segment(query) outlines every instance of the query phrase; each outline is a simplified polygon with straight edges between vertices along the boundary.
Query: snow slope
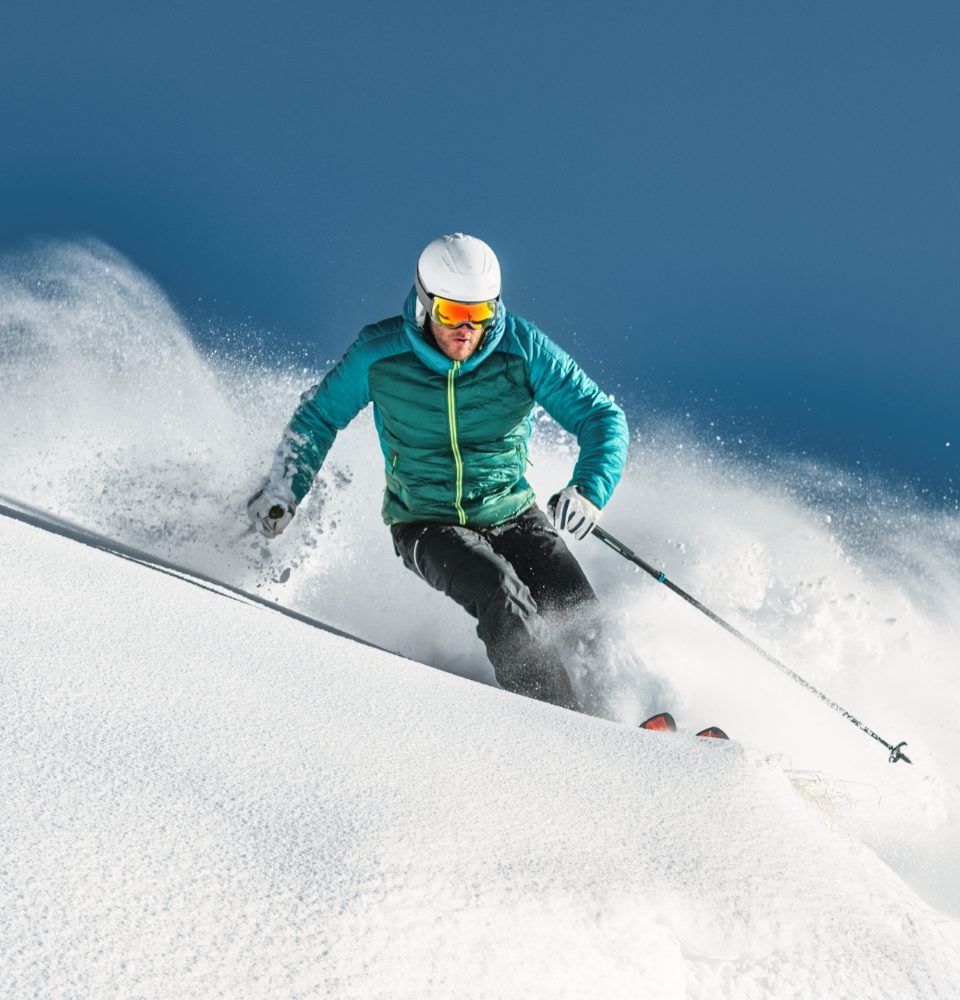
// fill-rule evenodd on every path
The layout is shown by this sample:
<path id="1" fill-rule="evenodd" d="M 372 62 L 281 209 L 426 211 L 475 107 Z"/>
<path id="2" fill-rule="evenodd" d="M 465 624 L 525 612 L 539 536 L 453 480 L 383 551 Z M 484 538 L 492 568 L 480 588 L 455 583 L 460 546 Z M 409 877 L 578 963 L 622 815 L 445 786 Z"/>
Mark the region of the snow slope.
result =
<path id="1" fill-rule="evenodd" d="M 365 762 L 357 797 L 325 775 L 351 801 L 323 806 L 341 845 L 390 820 L 382 879 L 371 861 L 347 906 L 333 877 L 322 904 L 372 926 L 404 926 L 393 910 L 410 884 L 392 845 L 403 842 L 418 872 L 418 804 L 451 800 L 451 811 L 434 821 L 462 867 L 449 926 L 476 918 L 483 955 L 457 954 L 458 969 L 485 960 L 494 971 L 532 934 L 541 960 L 555 938 L 559 971 L 575 946 L 620 949 L 604 975 L 669 951 L 627 948 L 642 903 L 650 934 L 691 924 L 672 974 L 690 978 L 695 995 L 790 995 L 775 962 L 825 972 L 845 989 L 839 954 L 868 924 L 883 942 L 902 925 L 887 905 L 898 892 L 908 902 L 904 946 L 935 926 L 943 935 L 940 971 L 893 948 L 902 974 L 929 968 L 908 996 L 921 995 L 956 959 L 955 921 L 960 917 L 960 690 L 956 682 L 960 644 L 960 520 L 956 507 L 821 461 L 777 455 L 718 426 L 707 443 L 695 430 L 710 414 L 697 414 L 686 424 L 631 412 L 631 461 L 603 524 L 682 586 L 892 742 L 908 739 L 913 766 L 887 764 L 884 750 L 673 595 L 590 538 L 575 550 L 601 596 L 614 648 L 578 682 L 600 688 L 614 722 L 572 718 L 500 694 L 468 617 L 402 569 L 379 519 L 382 472 L 369 412 L 342 434 L 289 531 L 269 548 L 244 532 L 243 500 L 255 488 L 299 393 L 322 374 L 303 366 L 263 364 L 223 332 L 226 353 L 201 352 L 159 288 L 101 243 L 58 244 L 0 261 L 0 503 L 27 504 L 264 597 L 444 672 L 400 662 L 385 669 L 391 694 L 364 686 L 381 654 L 342 646 L 295 622 L 89 551 L 19 525 L 1 524 L 0 653 L 4 671 L 1 770 L 15 845 L 0 906 L 19 914 L 1 941 L 0 960 L 43 992 L 41 960 L 76 962 L 77 977 L 115 961 L 109 926 L 129 945 L 131 913 L 168 964 L 181 919 L 210 944 L 222 909 L 229 927 L 249 919 L 220 904 L 231 888 L 250 915 L 244 955 L 272 947 L 277 967 L 306 960 L 287 938 L 293 919 L 252 929 L 271 890 L 248 873 L 263 843 L 271 873 L 288 870 L 283 837 L 300 837 L 297 858 L 333 847 L 316 832 L 321 800 L 267 782 L 241 794 L 256 755 L 311 769 Z M 395 968 L 403 947 L 391 938 L 351 954 L 328 910 L 306 891 L 295 904 L 321 916 L 309 929 L 326 974 L 362 954 L 356 995 L 377 995 L 378 970 Z M 689 728 L 717 722 L 736 735 L 744 753 L 653 744 L 631 724 L 666 706 Z M 542 498 L 567 480 L 574 446 L 541 414 L 533 443 L 531 481 Z M 586 916 L 545 875 L 557 838 L 608 873 L 581 893 L 565 868 L 571 898 L 606 901 Z M 832 943 L 822 938 L 817 857 L 846 850 L 852 867 L 823 866 L 837 905 L 854 900 Z M 483 796 L 488 770 L 545 845 L 526 870 L 520 833 Z M 223 986 L 223 951 L 213 987 L 144 985 L 139 995 L 278 995 L 243 973 L 241 985 Z M 251 703 L 223 725 L 235 738 L 238 760 L 208 724 L 229 677 Z M 811 890 L 761 904 L 739 893 L 773 893 L 795 857 L 807 860 Z M 263 835 L 209 870 L 227 828 L 248 820 Z M 753 871 L 727 827 L 774 827 Z M 326 744 L 312 720 L 322 697 L 369 707 L 325 722 Z M 892 887 L 872 924 L 857 915 L 874 877 Z M 258 623 L 200 629 L 209 601 Z M 72 828 L 87 837 L 72 902 L 66 906 Z M 711 868 L 712 810 L 736 863 Z M 446 891 L 445 869 L 418 882 L 428 914 Z M 102 588 L 64 595 L 61 581 L 91 575 L 105 558 Z M 29 885 L 44 886 L 46 908 L 24 917 Z M 243 713 L 263 710 L 281 724 L 247 731 Z M 215 794 L 215 774 L 239 783 L 234 799 Z M 138 586 L 111 577 L 120 572 L 150 576 L 133 610 Z M 162 752 L 194 763 L 184 773 L 160 765 Z M 15 649 L 48 651 L 39 664 L 10 658 Z M 556 931 L 535 915 L 557 897 Z M 481 789 L 471 807 L 444 784 Z M 174 820 L 145 823 L 175 798 Z M 153 955 L 148 942 L 130 946 L 131 961 Z M 29 749 L 38 746 L 69 744 L 56 758 Z M 585 842 L 581 808 L 599 824 Z M 622 785 L 631 810 L 614 816 Z M 689 892 L 700 857 L 701 895 Z M 315 685 L 315 669 L 343 684 Z M 649 852 L 651 874 L 629 850 Z M 225 657 L 196 654 L 214 641 Z M 350 996 L 352 970 L 337 989 Z M 312 746 L 331 749 L 318 763 Z"/>
<path id="2" fill-rule="evenodd" d="M 0 993 L 13 997 L 505 997 L 944 998 L 955 994 L 960 975 L 957 925 L 925 905 L 882 861 L 797 792 L 780 767 L 737 746 L 655 735 L 525 700 L 309 627 L 243 600 L 0 516 L 0 605 L 4 610 L 0 754 L 3 922 L 0 931 Z"/>

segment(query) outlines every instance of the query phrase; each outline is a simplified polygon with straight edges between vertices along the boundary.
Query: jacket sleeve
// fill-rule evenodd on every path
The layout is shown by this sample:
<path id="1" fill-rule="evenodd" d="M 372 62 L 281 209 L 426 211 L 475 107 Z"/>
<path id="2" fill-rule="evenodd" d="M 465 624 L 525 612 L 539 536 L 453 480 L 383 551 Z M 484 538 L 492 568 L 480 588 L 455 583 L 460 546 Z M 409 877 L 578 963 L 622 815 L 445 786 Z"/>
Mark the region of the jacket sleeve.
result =
<path id="1" fill-rule="evenodd" d="M 287 488 L 298 504 L 309 490 L 339 430 L 343 430 L 370 400 L 367 356 L 359 339 L 320 382 L 302 394 L 297 408 L 283 433 L 269 476 L 271 485 Z"/>
<path id="2" fill-rule="evenodd" d="M 628 433 L 625 415 L 619 406 L 590 379 L 574 360 L 540 331 L 534 328 L 530 344 L 530 379 L 535 400 L 567 431 L 576 437 L 580 451 L 569 485 L 575 485 L 584 496 L 601 509 L 608 502 L 623 472 L 628 448 Z"/>

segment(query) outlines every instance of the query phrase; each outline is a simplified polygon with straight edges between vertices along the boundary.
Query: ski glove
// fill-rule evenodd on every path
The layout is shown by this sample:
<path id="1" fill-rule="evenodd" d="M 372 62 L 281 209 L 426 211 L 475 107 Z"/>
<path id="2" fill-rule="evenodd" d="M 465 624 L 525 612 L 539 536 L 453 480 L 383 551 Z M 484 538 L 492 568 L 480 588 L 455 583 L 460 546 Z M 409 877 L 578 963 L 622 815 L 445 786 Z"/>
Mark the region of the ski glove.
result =
<path id="1" fill-rule="evenodd" d="M 247 515 L 254 527 L 267 538 L 273 538 L 281 534 L 293 518 L 296 508 L 296 502 L 288 491 L 265 485 L 247 501 Z"/>
<path id="2" fill-rule="evenodd" d="M 569 531 L 578 539 L 583 539 L 593 531 L 601 518 L 601 510 L 579 493 L 575 486 L 568 486 L 549 500 L 548 507 L 555 527 L 560 531 Z"/>

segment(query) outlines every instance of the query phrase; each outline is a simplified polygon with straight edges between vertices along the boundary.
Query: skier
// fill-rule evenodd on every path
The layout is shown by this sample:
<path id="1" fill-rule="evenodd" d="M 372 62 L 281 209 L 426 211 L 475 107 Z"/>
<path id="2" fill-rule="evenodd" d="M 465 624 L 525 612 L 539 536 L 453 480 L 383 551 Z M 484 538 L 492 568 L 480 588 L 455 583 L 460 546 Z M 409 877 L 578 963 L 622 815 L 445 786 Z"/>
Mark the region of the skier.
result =
<path id="1" fill-rule="evenodd" d="M 573 709 L 582 708 L 564 665 L 557 636 L 564 628 L 587 628 L 597 597 L 559 532 L 583 539 L 593 530 L 622 473 L 627 449 L 627 427 L 623 411 L 590 380 L 574 361 L 532 323 L 506 310 L 501 300 L 501 271 L 495 252 L 480 239 L 457 233 L 436 238 L 424 249 L 402 315 L 365 327 L 337 365 L 314 387 L 305 392 L 281 440 L 273 465 L 261 489 L 247 502 L 249 519 L 268 539 L 280 534 L 289 524 L 338 433 L 371 401 L 385 464 L 386 485 L 381 513 L 405 566 L 471 613 L 502 688 Z M 533 405 L 539 404 L 577 439 L 581 451 L 569 482 L 551 500 L 546 517 L 525 477 Z"/>

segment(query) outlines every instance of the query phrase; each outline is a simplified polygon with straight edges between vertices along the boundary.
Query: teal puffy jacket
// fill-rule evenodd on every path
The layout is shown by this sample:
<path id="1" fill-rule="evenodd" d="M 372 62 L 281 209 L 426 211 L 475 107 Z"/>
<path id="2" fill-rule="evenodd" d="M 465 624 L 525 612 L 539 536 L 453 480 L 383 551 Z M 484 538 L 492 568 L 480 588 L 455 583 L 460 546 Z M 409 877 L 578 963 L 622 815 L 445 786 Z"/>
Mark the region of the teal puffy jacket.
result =
<path id="1" fill-rule="evenodd" d="M 386 483 L 382 514 L 386 523 L 424 521 L 490 527 L 517 516 L 536 502 L 525 476 L 533 406 L 539 404 L 578 441 L 581 450 L 570 482 L 598 507 L 604 507 L 622 473 L 627 451 L 627 426 L 622 410 L 560 349 L 533 324 L 500 308 L 494 324 L 473 356 L 459 363 L 448 359 L 416 324 L 416 292 L 411 291 L 401 315 L 364 328 L 341 360 L 320 383 L 304 393 L 282 439 L 270 477 L 271 483 L 285 486 L 299 502 L 308 491 L 335 437 L 369 401 L 374 404 L 374 417 L 385 461 Z"/>

